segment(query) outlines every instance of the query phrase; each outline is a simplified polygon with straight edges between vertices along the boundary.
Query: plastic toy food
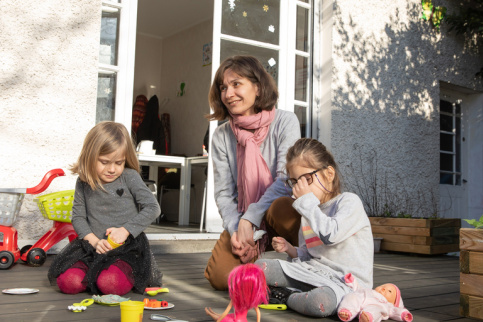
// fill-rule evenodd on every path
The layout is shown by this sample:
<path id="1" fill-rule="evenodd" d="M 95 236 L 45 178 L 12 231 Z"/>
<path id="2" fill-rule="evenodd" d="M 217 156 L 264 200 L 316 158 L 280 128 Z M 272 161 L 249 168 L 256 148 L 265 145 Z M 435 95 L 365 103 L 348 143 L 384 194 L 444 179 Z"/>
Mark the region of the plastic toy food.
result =
<path id="1" fill-rule="evenodd" d="M 168 307 L 168 303 L 167 301 L 159 300 L 154 299 L 144 298 L 143 302 L 144 302 L 145 307 L 156 308 L 164 307 Z"/>

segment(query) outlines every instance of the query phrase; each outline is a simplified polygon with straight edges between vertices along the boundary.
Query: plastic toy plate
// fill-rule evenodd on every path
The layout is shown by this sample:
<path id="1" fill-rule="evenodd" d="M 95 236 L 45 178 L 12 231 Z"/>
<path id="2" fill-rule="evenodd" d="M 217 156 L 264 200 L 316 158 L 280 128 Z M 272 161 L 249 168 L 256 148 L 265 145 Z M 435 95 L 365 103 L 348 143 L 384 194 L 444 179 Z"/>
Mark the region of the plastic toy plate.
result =
<path id="1" fill-rule="evenodd" d="M 161 310 L 170 309 L 174 307 L 174 304 L 170 303 L 169 302 L 167 307 L 155 307 L 157 308 L 149 307 L 145 306 L 144 309 L 149 310 Z"/>
<path id="2" fill-rule="evenodd" d="M 1 292 L 7 294 L 21 295 L 26 294 L 31 294 L 39 292 L 39 290 L 38 289 L 28 288 L 13 288 L 9 289 L 5 289 Z"/>

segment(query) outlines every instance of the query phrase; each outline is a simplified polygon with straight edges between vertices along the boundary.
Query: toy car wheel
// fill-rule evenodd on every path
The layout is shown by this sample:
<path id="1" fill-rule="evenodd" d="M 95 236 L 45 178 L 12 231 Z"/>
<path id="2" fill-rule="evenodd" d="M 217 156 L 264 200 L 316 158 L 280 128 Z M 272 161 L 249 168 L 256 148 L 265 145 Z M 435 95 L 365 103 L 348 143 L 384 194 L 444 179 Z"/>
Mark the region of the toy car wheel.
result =
<path id="1" fill-rule="evenodd" d="M 27 245 L 23 246 L 20 250 L 20 255 L 22 256 L 29 251 L 32 246 L 33 245 Z"/>
<path id="2" fill-rule="evenodd" d="M 14 263 L 15 262 L 15 258 L 13 254 L 9 251 L 1 251 L 0 254 L 0 269 L 7 269 L 11 267 Z"/>
<path id="3" fill-rule="evenodd" d="M 27 262 L 29 265 L 37 267 L 37 266 L 41 266 L 46 260 L 46 254 L 44 250 L 40 248 L 35 248 L 31 250 L 30 250 L 27 256 Z"/>

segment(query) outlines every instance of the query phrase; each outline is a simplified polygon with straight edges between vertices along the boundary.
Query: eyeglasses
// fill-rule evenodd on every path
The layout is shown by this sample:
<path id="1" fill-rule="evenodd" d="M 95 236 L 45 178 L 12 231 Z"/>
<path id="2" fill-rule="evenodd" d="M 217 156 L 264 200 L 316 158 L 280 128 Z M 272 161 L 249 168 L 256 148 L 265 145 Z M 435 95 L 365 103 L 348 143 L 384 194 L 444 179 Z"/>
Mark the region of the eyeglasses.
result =
<path id="1" fill-rule="evenodd" d="M 317 172 L 323 169 L 324 168 L 319 168 L 321 169 L 318 169 L 309 173 L 303 174 L 297 179 L 293 178 L 290 178 L 285 181 L 285 183 L 288 187 L 293 188 L 302 177 L 306 177 L 305 178 L 307 181 L 308 185 L 312 184 L 313 180 L 313 175 Z"/>

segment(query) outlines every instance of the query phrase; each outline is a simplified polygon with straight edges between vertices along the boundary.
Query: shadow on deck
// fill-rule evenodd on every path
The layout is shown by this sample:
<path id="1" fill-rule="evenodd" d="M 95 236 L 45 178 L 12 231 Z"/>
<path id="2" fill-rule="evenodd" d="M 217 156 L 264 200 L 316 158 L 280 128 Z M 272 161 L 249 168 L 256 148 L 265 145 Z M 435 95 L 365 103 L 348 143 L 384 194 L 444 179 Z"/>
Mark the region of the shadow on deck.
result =
<path id="1" fill-rule="evenodd" d="M 475 321 L 477 320 L 459 317 L 459 259 L 454 256 L 417 256 L 379 253 L 375 254 L 374 281 L 375 285 L 391 282 L 399 285 L 405 305 L 413 314 L 415 322 L 436 321 Z M 0 294 L 0 321 L 120 321 L 120 310 L 118 306 L 111 307 L 94 304 L 88 307 L 86 311 L 81 313 L 71 313 L 66 307 L 91 296 L 87 294 L 67 295 L 60 293 L 56 287 L 50 287 L 46 276 L 48 268 L 54 255 L 49 255 L 46 263 L 41 267 L 28 267 L 20 261 L 8 270 L 0 271 L 1 289 L 22 287 L 39 289 L 40 293 L 25 295 L 14 295 Z M 166 300 L 175 305 L 173 309 L 158 311 L 144 311 L 143 321 L 150 321 L 151 313 L 159 313 L 175 318 L 190 321 L 211 321 L 204 313 L 204 306 L 210 306 L 221 313 L 229 302 L 227 292 L 214 291 L 203 276 L 203 270 L 211 253 L 197 253 L 193 254 L 164 254 L 156 255 L 157 262 L 164 275 L 163 284 L 170 289 L 170 293 L 158 295 L 154 298 Z M 292 311 L 280 311 L 262 310 L 262 321 L 338 321 L 337 317 L 318 319 L 306 317 Z M 142 300 L 146 295 L 130 293 L 125 295 L 133 300 Z M 266 257 L 278 257 L 277 253 L 268 253 Z M 248 320 L 255 321 L 255 315 L 251 313 Z"/>

